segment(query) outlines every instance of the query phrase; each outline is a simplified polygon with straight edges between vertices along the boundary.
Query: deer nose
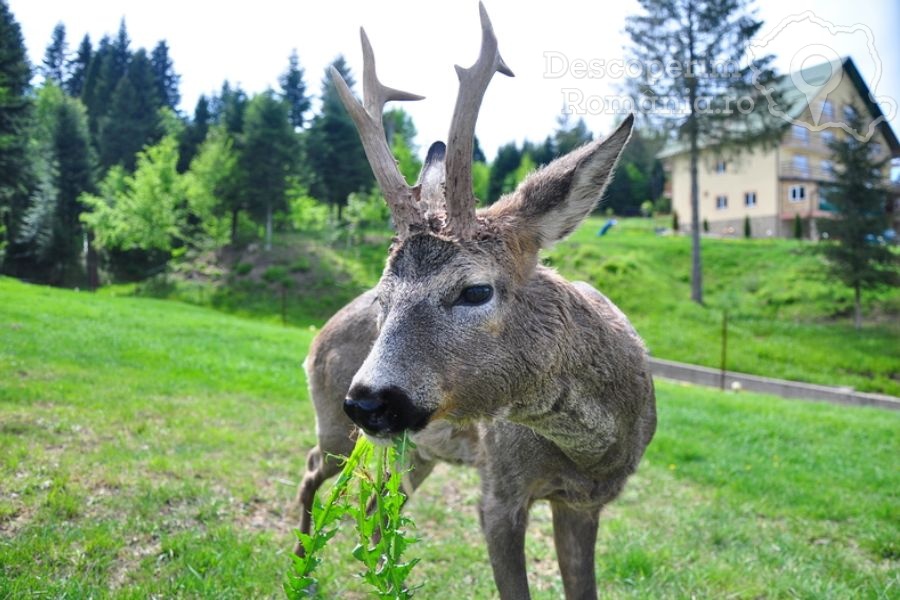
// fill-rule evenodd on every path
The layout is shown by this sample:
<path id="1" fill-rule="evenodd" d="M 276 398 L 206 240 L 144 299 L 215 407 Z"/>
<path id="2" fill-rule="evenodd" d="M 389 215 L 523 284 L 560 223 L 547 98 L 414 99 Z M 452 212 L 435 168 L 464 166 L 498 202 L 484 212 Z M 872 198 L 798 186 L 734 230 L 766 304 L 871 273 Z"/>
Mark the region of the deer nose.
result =
<path id="1" fill-rule="evenodd" d="M 400 388 L 392 386 L 376 389 L 363 385 L 354 385 L 350 390 L 343 404 L 344 411 L 352 421 L 367 433 L 380 438 L 398 434 L 408 429 L 417 430 L 423 428 L 427 423 L 429 415 L 415 408 L 408 394 Z"/>

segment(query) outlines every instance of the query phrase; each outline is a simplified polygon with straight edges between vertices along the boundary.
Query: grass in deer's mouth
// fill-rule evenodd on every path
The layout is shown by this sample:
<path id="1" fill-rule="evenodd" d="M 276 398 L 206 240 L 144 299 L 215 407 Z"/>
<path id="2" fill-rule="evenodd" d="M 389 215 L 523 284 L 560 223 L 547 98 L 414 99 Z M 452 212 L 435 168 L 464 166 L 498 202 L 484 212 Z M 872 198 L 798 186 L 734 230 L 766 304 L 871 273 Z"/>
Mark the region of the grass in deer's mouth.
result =
<path id="1" fill-rule="evenodd" d="M 415 524 L 400 512 L 407 497 L 401 489 L 402 476 L 406 469 L 408 450 L 412 445 L 405 433 L 395 440 L 393 445 L 376 446 L 365 436 L 360 436 L 353 451 L 347 459 L 341 472 L 329 491 L 325 503 L 316 495 L 312 510 L 312 531 L 308 535 L 297 530 L 296 534 L 305 551 L 305 555 L 294 559 L 294 570 L 285 583 L 285 590 L 290 598 L 322 597 L 315 571 L 322 561 L 321 553 L 340 528 L 343 520 L 350 518 L 354 521 L 358 541 L 351 554 L 365 569 L 359 574 L 379 598 L 411 598 L 413 590 L 405 583 L 418 558 L 404 562 L 403 554 L 408 546 L 418 540 L 408 532 Z"/>

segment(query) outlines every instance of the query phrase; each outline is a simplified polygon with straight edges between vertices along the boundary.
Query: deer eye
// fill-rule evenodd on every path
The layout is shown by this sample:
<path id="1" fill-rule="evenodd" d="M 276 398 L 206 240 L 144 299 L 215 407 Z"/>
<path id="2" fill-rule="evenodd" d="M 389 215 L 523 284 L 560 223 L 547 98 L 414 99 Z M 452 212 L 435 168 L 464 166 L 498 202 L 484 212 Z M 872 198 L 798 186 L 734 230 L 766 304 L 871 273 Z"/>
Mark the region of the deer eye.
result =
<path id="1" fill-rule="evenodd" d="M 463 289 L 455 304 L 466 306 L 476 306 L 484 304 L 492 298 L 493 294 L 493 288 L 489 285 L 475 285 Z"/>

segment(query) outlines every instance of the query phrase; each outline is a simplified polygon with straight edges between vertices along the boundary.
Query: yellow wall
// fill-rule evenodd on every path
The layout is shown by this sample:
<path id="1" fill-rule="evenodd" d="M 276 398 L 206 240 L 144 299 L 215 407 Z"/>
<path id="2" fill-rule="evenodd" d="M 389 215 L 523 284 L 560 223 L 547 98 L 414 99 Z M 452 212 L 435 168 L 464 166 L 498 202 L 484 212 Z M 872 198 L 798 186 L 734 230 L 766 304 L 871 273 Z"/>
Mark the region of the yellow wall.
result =
<path id="1" fill-rule="evenodd" d="M 726 160 L 726 173 L 715 173 L 715 161 L 709 153 L 702 153 L 698 165 L 700 220 L 707 219 L 712 224 L 718 221 L 742 219 L 746 216 L 753 218 L 775 214 L 778 205 L 777 188 L 777 152 L 773 149 L 768 151 L 758 150 L 744 153 Z M 690 227 L 690 192 L 689 159 L 687 153 L 671 158 L 671 167 L 673 209 L 677 211 L 681 222 Z M 755 207 L 745 207 L 744 192 L 756 192 L 757 203 Z M 721 210 L 716 209 L 717 195 L 725 195 L 728 200 L 728 208 Z"/>
<path id="2" fill-rule="evenodd" d="M 830 152 L 821 131 L 809 131 L 807 141 L 795 136 L 792 126 L 788 126 L 783 139 L 778 148 L 745 152 L 728 160 L 725 173 L 715 173 L 716 157 L 710 152 L 702 152 L 698 166 L 698 178 L 700 198 L 700 221 L 706 218 L 714 231 L 716 223 L 735 223 L 747 216 L 753 219 L 765 218 L 786 219 L 798 213 L 806 217 L 818 204 L 818 181 L 827 178 L 822 166 L 822 159 L 830 159 Z M 689 158 L 687 153 L 667 158 L 673 206 L 686 230 L 691 226 Z M 845 72 L 834 74 L 842 80 L 827 96 L 834 108 L 834 118 L 826 119 L 824 114 L 820 122 L 844 120 L 844 106 L 852 103 L 860 109 L 865 110 L 856 88 Z M 806 188 L 806 200 L 792 203 L 789 196 L 790 186 L 802 183 Z M 794 168 L 793 157 L 798 154 L 808 157 L 809 173 L 803 173 Z M 887 158 L 891 151 L 879 129 L 871 139 L 881 145 L 881 158 Z M 744 192 L 755 191 L 757 195 L 757 206 L 750 208 L 744 206 Z M 728 207 L 723 210 L 716 209 L 716 198 L 720 194 L 728 197 Z M 797 119 L 802 122 L 813 123 L 808 109 Z M 840 128 L 832 127 L 829 130 L 839 139 L 846 135 Z M 889 177 L 889 167 L 885 167 L 885 177 Z M 818 97 L 814 102 L 821 103 L 823 99 Z"/>

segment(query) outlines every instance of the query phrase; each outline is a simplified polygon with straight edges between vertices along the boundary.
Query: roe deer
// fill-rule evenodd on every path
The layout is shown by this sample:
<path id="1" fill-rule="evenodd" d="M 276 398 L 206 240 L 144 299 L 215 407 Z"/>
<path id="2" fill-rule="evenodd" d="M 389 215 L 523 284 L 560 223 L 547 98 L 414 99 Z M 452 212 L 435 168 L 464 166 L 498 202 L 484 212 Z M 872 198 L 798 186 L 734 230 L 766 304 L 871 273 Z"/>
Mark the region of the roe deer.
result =
<path id="1" fill-rule="evenodd" d="M 379 284 L 338 312 L 317 335 L 305 364 L 317 419 L 318 445 L 311 451 L 297 497 L 302 513 L 301 531 L 309 533 L 313 497 L 321 483 L 338 472 L 341 464 L 331 455 L 348 455 L 360 428 L 370 438 L 389 438 L 409 430 L 416 445 L 408 483 L 411 491 L 425 479 L 437 459 L 476 466 L 483 482 L 479 513 L 500 598 L 521 600 L 529 597 L 524 548 L 528 510 L 536 499 L 550 501 L 555 541 L 566 598 L 596 598 L 594 550 L 600 509 L 620 493 L 628 476 L 634 472 L 656 428 L 655 397 L 645 347 L 621 310 L 587 283 L 570 283 L 538 262 L 538 252 L 571 233 L 597 204 L 632 129 L 631 115 L 607 139 L 585 145 L 530 175 L 518 188 L 489 207 L 476 211 L 471 169 L 475 123 L 482 98 L 494 72 L 513 75 L 500 56 L 491 23 L 481 5 L 482 45 L 478 61 L 468 69 L 457 67 L 460 85 L 446 148 L 439 142 L 431 146 L 417 186 L 406 185 L 385 138 L 381 114 L 386 101 L 421 98 L 382 85 L 377 78 L 371 46 L 363 30 L 364 98 L 360 104 L 335 69 L 330 75 L 358 130 L 369 161 L 392 214 L 397 234 Z"/>

